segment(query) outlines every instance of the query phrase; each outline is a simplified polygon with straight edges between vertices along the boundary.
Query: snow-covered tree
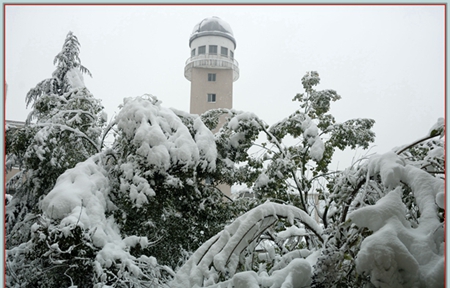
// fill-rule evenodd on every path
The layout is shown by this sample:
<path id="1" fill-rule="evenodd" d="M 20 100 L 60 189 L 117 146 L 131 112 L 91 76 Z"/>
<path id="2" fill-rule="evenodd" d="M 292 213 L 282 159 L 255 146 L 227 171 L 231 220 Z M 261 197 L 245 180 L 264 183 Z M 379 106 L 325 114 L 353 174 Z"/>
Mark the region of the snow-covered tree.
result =
<path id="1" fill-rule="evenodd" d="M 39 213 L 39 202 L 54 186 L 57 178 L 66 170 L 87 159 L 92 155 L 97 153 L 102 149 L 101 136 L 106 118 L 99 100 L 94 98 L 84 84 L 82 73 L 91 74 L 80 62 L 79 55 L 79 44 L 76 36 L 70 31 L 67 36 L 61 51 L 55 58 L 56 69 L 50 78 L 42 81 L 29 91 L 26 97 L 27 105 L 31 104 L 32 108 L 24 128 L 10 129 L 7 134 L 6 151 L 9 155 L 14 155 L 20 160 L 22 171 L 7 185 L 15 185 L 15 194 L 6 207 L 7 249 L 30 240 L 30 230 L 31 226 Z"/>
<path id="2" fill-rule="evenodd" d="M 311 214 L 315 207 L 308 196 L 312 191 L 322 199 L 327 191 L 325 186 L 327 179 L 331 173 L 328 168 L 336 149 L 343 150 L 347 148 L 354 149 L 360 147 L 366 149 L 374 139 L 375 135 L 371 130 L 375 120 L 362 118 L 349 120 L 342 123 L 337 123 L 334 117 L 329 113 L 331 102 L 341 99 L 335 90 L 324 90 L 318 91 L 314 88 L 320 83 L 318 72 L 309 72 L 301 79 L 305 93 L 296 95 L 293 100 L 300 102 L 300 108 L 286 118 L 270 126 L 253 113 L 222 109 L 209 111 L 202 115 L 204 122 L 211 127 L 215 126 L 221 114 L 227 114 L 227 121 L 216 135 L 216 140 L 219 157 L 217 173 L 214 178 L 219 183 L 224 182 L 230 184 L 246 184 L 251 190 L 255 198 L 263 202 L 267 199 L 274 199 L 295 205 Z"/>
<path id="3" fill-rule="evenodd" d="M 223 194 L 217 189 L 206 184 L 205 180 L 216 171 L 217 151 L 214 136 L 201 120 L 200 117 L 163 107 L 160 101 L 150 95 L 127 99 L 116 119 L 117 127 L 117 135 L 113 148 L 116 164 L 111 170 L 113 188 L 111 193 L 113 203 L 119 208 L 113 213 L 123 235 L 144 235 L 156 243 L 146 249 L 139 249 L 131 253 L 140 253 L 145 252 L 156 257 L 160 263 L 176 266 L 185 253 L 194 251 L 205 241 L 222 229 L 228 219 L 234 216 L 233 207 L 223 200 Z"/>

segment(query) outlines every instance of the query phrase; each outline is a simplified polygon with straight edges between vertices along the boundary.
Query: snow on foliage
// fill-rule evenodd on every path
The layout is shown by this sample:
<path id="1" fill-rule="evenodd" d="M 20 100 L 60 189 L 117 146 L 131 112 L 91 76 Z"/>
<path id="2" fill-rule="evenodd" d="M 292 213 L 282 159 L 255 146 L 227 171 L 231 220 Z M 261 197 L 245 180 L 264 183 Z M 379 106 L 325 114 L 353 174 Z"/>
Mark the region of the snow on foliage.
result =
<path id="1" fill-rule="evenodd" d="M 168 178 L 166 184 L 170 186 L 183 186 L 176 175 L 169 175 L 175 166 L 185 172 L 198 167 L 205 171 L 211 172 L 215 170 L 217 154 L 213 134 L 205 126 L 198 117 L 193 120 L 193 129 L 196 133 L 193 137 L 187 127 L 173 110 L 161 106 L 161 102 L 152 96 L 144 95 L 145 96 L 124 99 L 124 105 L 116 119 L 117 125 L 123 140 L 130 139 L 130 144 L 135 150 L 136 156 L 145 163 L 138 163 L 134 161 L 124 163 L 119 166 L 122 173 L 120 188 L 122 192 L 127 193 L 136 207 L 141 207 L 148 202 L 149 197 L 156 196 L 152 183 L 146 180 L 145 175 L 152 175 L 159 174 L 164 175 Z M 144 175 L 137 173 L 140 169 L 135 165 L 142 165 L 148 168 Z"/>
<path id="2" fill-rule="evenodd" d="M 213 134 L 211 132 L 203 123 L 199 117 L 194 120 L 194 125 L 193 127 L 196 132 L 194 138 L 199 150 L 200 156 L 199 162 L 201 169 L 206 171 L 211 172 L 215 171 L 216 167 L 217 153 L 216 145 Z"/>
<path id="3" fill-rule="evenodd" d="M 320 137 L 318 136 L 319 131 L 316 124 L 307 116 L 305 116 L 306 122 L 305 120 L 302 124 L 303 136 L 306 140 L 308 144 L 311 148 L 309 153 L 310 157 L 316 161 L 320 161 L 322 159 L 324 151 L 324 144 Z"/>
<path id="4" fill-rule="evenodd" d="M 68 83 L 72 89 L 76 89 L 85 88 L 84 80 L 80 70 L 76 68 L 73 68 L 69 70 L 66 75 L 66 79 Z"/>
<path id="5" fill-rule="evenodd" d="M 60 176 L 51 192 L 45 197 L 41 203 L 44 216 L 59 221 L 58 228 L 66 238 L 77 225 L 89 235 L 94 246 L 99 249 L 92 265 L 95 270 L 95 278 L 97 282 L 93 287 L 103 287 L 106 283 L 111 281 L 111 269 L 116 269 L 130 275 L 122 281 L 135 283 L 139 286 L 144 283 L 138 279 L 145 277 L 144 271 L 152 266 L 156 272 L 157 262 L 155 258 L 142 255 L 136 258 L 130 254 L 129 249 L 138 245 L 143 249 L 152 244 L 146 237 L 130 236 L 123 238 L 113 216 L 106 217 L 107 212 L 117 208 L 109 199 L 110 186 L 107 172 L 101 166 L 102 154 L 97 154 L 85 161 L 80 163 Z"/>
<path id="6" fill-rule="evenodd" d="M 23 228 L 33 223 L 28 223 L 27 219 L 33 219 L 34 215 L 39 214 L 38 203 L 53 187 L 57 179 L 63 172 L 88 158 L 102 149 L 101 135 L 105 121 L 100 100 L 96 99 L 85 86 L 82 77 L 82 73 L 90 73 L 81 63 L 79 56 L 79 44 L 76 36 L 69 32 L 66 37 L 62 50 L 55 58 L 56 68 L 51 77 L 40 82 L 26 94 L 27 105 L 32 104 L 32 108 L 24 127 L 13 129 L 9 129 L 7 138 L 9 138 L 7 145 L 8 154 L 14 154 L 24 170 L 14 179 L 15 197 L 8 203 L 7 212 L 7 246 L 14 245 L 30 240 L 30 232 Z"/>
<path id="7" fill-rule="evenodd" d="M 438 118 L 437 122 L 431 127 L 428 134 L 431 136 L 440 135 L 440 137 L 443 137 L 444 135 L 445 129 L 444 124 L 445 126 L 444 119 L 444 118 L 440 117 L 442 118 Z"/>
<path id="8" fill-rule="evenodd" d="M 68 170 L 59 177 L 54 187 L 49 193 L 41 202 L 41 209 L 50 219 L 60 220 L 63 227 L 74 224 L 90 231 L 96 231 L 93 235 L 93 241 L 96 246 L 101 247 L 107 242 L 117 239 L 117 232 L 115 232 L 113 227 L 109 227 L 105 215 L 109 203 L 110 209 L 112 204 L 108 199 L 109 187 L 109 180 L 107 176 L 107 172 L 94 161 L 99 161 L 100 155 L 96 155 Z"/>
<path id="9" fill-rule="evenodd" d="M 133 137 L 132 144 L 137 147 L 137 154 L 146 159 L 149 164 L 161 170 L 167 170 L 173 165 L 179 165 L 185 168 L 195 166 L 202 155 L 204 159 L 203 165 L 205 169 L 214 169 L 216 156 L 215 151 L 215 142 L 212 134 L 203 124 L 199 119 L 194 120 L 194 128 L 196 131 L 195 139 L 192 138 L 188 129 L 179 118 L 172 110 L 162 107 L 156 98 L 148 97 L 137 97 L 124 99 L 124 105 L 117 118 L 117 124 L 119 129 L 123 132 L 126 137 Z"/>
<path id="10" fill-rule="evenodd" d="M 382 198 L 374 205 L 361 208 L 351 213 L 349 217 L 358 227 L 366 227 L 375 232 L 363 241 L 356 259 L 356 265 L 358 272 L 370 275 L 371 282 L 377 287 L 444 287 L 444 241 L 443 226 L 437 215 L 438 206 L 436 202 L 437 195 L 442 195 L 444 190 L 444 181 L 410 165 L 405 166 L 403 162 L 395 153 L 390 152 L 373 158 L 369 161 L 369 174 L 380 173 L 383 184 L 391 189 L 397 187 Z M 420 211 L 417 227 L 413 228 L 405 216 L 406 208 L 401 199 L 402 189 L 399 185 L 400 181 L 411 187 L 413 193 Z"/>

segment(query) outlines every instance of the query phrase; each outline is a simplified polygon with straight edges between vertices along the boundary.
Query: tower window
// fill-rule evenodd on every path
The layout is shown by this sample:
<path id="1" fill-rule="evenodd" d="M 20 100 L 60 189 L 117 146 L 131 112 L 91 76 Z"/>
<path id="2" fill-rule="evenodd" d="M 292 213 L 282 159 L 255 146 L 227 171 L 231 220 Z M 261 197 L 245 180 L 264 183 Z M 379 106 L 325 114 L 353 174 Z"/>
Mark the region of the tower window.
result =
<path id="1" fill-rule="evenodd" d="M 230 50 L 230 58 L 233 59 L 234 59 L 234 52 Z"/>
<path id="2" fill-rule="evenodd" d="M 208 98 L 208 102 L 216 102 L 216 94 L 207 94 Z"/>
<path id="3" fill-rule="evenodd" d="M 208 73 L 208 81 L 212 82 L 216 81 L 216 74 L 214 73 Z"/>
<path id="4" fill-rule="evenodd" d="M 209 54 L 217 54 L 217 45 L 209 45 Z"/>
<path id="5" fill-rule="evenodd" d="M 195 55 L 195 51 L 196 49 L 195 48 L 191 50 L 191 57 L 194 57 Z"/>
<path id="6" fill-rule="evenodd" d="M 198 48 L 198 52 L 199 56 L 201 54 L 206 54 L 206 46 L 201 46 L 199 47 Z"/>
<path id="7" fill-rule="evenodd" d="M 221 55 L 227 57 L 228 57 L 228 48 L 224 47 L 221 47 Z"/>

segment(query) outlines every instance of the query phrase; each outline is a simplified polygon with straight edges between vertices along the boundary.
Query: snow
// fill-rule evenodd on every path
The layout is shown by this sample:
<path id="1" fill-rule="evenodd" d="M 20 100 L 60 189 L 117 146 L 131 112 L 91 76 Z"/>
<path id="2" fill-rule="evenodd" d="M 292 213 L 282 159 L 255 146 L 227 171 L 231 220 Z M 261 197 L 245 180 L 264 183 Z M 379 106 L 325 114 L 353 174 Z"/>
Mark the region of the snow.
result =
<path id="1" fill-rule="evenodd" d="M 83 76 L 81 72 L 78 68 L 71 68 L 66 74 L 66 79 L 72 89 L 78 89 L 85 88 L 85 86 Z"/>
<path id="2" fill-rule="evenodd" d="M 253 271 L 247 271 L 240 273 L 236 274 L 233 278 L 233 282 L 232 282 L 235 288 L 259 288 L 258 275 Z"/>
<path id="3" fill-rule="evenodd" d="M 197 143 L 200 155 L 200 167 L 204 170 L 211 172 L 215 170 L 216 168 L 217 151 L 216 144 L 213 133 L 208 129 L 202 121 L 200 117 L 197 117 L 194 121 L 194 130 L 196 131 L 195 138 L 195 142 Z"/>
<path id="4" fill-rule="evenodd" d="M 312 253 L 310 250 L 306 249 L 296 249 L 292 251 L 285 254 L 279 259 L 277 259 L 277 263 L 275 264 L 271 270 L 272 271 L 280 270 L 281 269 L 287 266 L 293 259 L 302 258 L 308 258 Z M 313 263 L 308 261 L 311 267 L 315 264 L 315 262 Z M 273 255 L 272 259 L 275 258 Z"/>
<path id="5" fill-rule="evenodd" d="M 62 219 L 66 225 L 77 223 L 86 227 L 96 226 L 104 221 L 104 215 L 107 205 L 107 197 L 109 186 L 109 182 L 106 171 L 94 162 L 95 156 L 83 162 L 79 163 L 73 168 L 68 170 L 58 178 L 55 186 L 42 201 L 41 206 L 42 210 L 50 217 L 54 219 Z M 65 192 L 70 190 L 70 193 Z"/>
<path id="6" fill-rule="evenodd" d="M 377 231 L 380 229 L 390 221 L 392 217 L 396 217 L 401 224 L 406 227 L 410 227 L 409 223 L 404 216 L 404 212 L 406 208 L 403 203 L 401 199 L 401 195 L 402 191 L 400 187 L 395 188 L 397 189 L 391 191 L 374 205 L 365 207 L 357 210 L 351 213 L 349 217 L 357 226 L 362 227 L 366 227 L 373 231 Z"/>
<path id="7" fill-rule="evenodd" d="M 262 276 L 261 282 L 265 287 L 278 288 L 296 288 L 309 287 L 311 283 L 311 274 L 312 268 L 308 261 L 304 259 L 297 258 L 292 260 L 287 266 L 282 269 L 273 272 L 272 275 L 266 278 Z"/>
<path id="8" fill-rule="evenodd" d="M 282 239 L 286 239 L 290 237 L 299 236 L 305 236 L 310 234 L 303 228 L 298 228 L 297 226 L 293 225 L 291 226 L 285 230 L 278 233 L 277 236 Z"/>
<path id="9" fill-rule="evenodd" d="M 117 117 L 118 128 L 123 132 L 125 137 L 132 139 L 131 143 L 137 147 L 136 153 L 147 161 L 150 166 L 153 166 L 162 171 L 167 171 L 174 165 L 179 165 L 186 169 L 199 165 L 204 169 L 212 172 L 215 168 L 215 164 L 217 156 L 216 146 L 212 132 L 204 125 L 200 118 L 194 119 L 194 123 L 193 127 L 196 134 L 192 137 L 188 129 L 174 111 L 161 106 L 159 101 L 153 96 L 145 95 L 140 97 L 128 98 L 124 99 L 124 105 Z"/>
<path id="10" fill-rule="evenodd" d="M 444 192 L 440 192 L 436 194 L 436 204 L 437 204 L 439 208 L 444 209 L 445 207 L 445 194 Z"/>
<path id="11" fill-rule="evenodd" d="M 261 173 L 258 177 L 256 181 L 255 182 L 255 186 L 256 188 L 261 187 L 267 186 L 268 185 L 270 181 L 269 177 L 265 173 Z"/>
<path id="12" fill-rule="evenodd" d="M 444 133 L 444 129 L 445 123 L 444 118 L 440 117 L 437 121 L 430 129 L 428 135 L 432 135 L 433 133 L 433 131 L 439 131 L 442 137 Z"/>
<path id="13" fill-rule="evenodd" d="M 371 176 L 375 175 L 376 173 L 380 173 L 381 178 L 383 185 L 391 189 L 399 185 L 402 178 L 403 168 L 404 162 L 395 152 L 391 151 L 381 155 L 376 155 L 370 158 L 368 166 L 369 166 L 368 174 Z"/>
<path id="14" fill-rule="evenodd" d="M 241 122 L 246 121 L 248 121 L 257 118 L 257 117 L 254 113 L 248 112 L 239 112 L 239 113 L 229 120 L 228 124 L 226 125 L 232 130 L 236 130 L 238 129 Z"/>
<path id="15" fill-rule="evenodd" d="M 117 124 L 119 134 L 122 140 L 115 141 L 131 147 L 127 149 L 135 149 L 136 157 L 131 157 L 121 164 L 120 189 L 122 193 L 128 194 L 135 207 L 141 207 L 150 201 L 151 197 L 157 195 L 148 178 L 157 173 L 165 176 L 165 185 L 180 188 L 187 183 L 194 184 L 188 179 L 185 184 L 175 174 L 171 176 L 172 170 L 179 171 L 178 169 L 185 171 L 200 169 L 209 172 L 214 172 L 216 168 L 217 156 L 217 149 L 214 135 L 205 125 L 199 116 L 188 114 L 161 106 L 161 102 L 155 97 L 150 95 L 144 95 L 139 97 L 125 98 L 123 107 L 115 120 Z M 141 171 L 140 166 L 147 167 L 146 171 Z M 183 119 L 191 124 L 186 125 Z"/>
<path id="16" fill-rule="evenodd" d="M 317 161 L 319 161 L 323 158 L 323 154 L 325 150 L 325 148 L 324 144 L 320 138 L 320 137 L 317 136 L 312 146 L 311 145 L 310 156 L 311 158 Z"/>
<path id="17" fill-rule="evenodd" d="M 368 161 L 367 182 L 380 175 L 382 187 L 377 191 L 381 197 L 373 206 L 360 202 L 363 206 L 349 213 L 348 217 L 357 227 L 366 227 L 373 232 L 363 240 L 355 258 L 356 270 L 359 275 L 368 275 L 372 284 L 376 287 L 444 287 L 444 225 L 438 215 L 438 208 L 444 209 L 445 200 L 444 181 L 410 164 L 394 152 L 372 156 Z M 259 261 L 274 264 L 269 271 L 261 267 L 258 272 L 252 271 L 239 272 L 238 266 L 250 271 L 255 240 L 281 217 L 286 218 L 292 225 L 298 218 L 305 224 L 305 228 L 293 225 L 275 235 L 275 243 L 296 236 L 301 237 L 315 232 L 318 237 L 323 237 L 321 228 L 309 217 L 303 218 L 294 207 L 267 202 L 244 214 L 199 248 L 179 270 L 170 284 L 172 288 L 183 287 L 259 287 L 308 287 L 311 283 L 312 270 L 322 252 L 320 248 L 314 251 L 306 250 L 295 250 L 278 257 L 273 242 L 261 242 L 257 245 L 265 251 L 258 254 Z M 416 225 L 412 225 L 406 214 L 408 210 L 402 199 L 405 185 L 410 187 L 420 213 Z M 304 136 L 308 143 L 314 146 L 316 142 L 314 125 L 304 120 Z M 262 172 L 255 183 L 255 187 L 267 185 L 269 178 Z M 443 151 L 436 148 L 429 157 L 436 155 L 440 157 Z M 239 129 L 235 121 L 230 121 L 229 128 Z M 354 178 L 355 183 L 360 181 Z"/>
<path id="18" fill-rule="evenodd" d="M 435 147 L 435 148 L 430 150 L 428 153 L 426 158 L 424 159 L 431 158 L 443 158 L 445 154 L 445 151 L 443 147 Z"/>
<path id="19" fill-rule="evenodd" d="M 309 156 L 315 161 L 319 161 L 323 158 L 323 154 L 325 150 L 324 144 L 322 140 L 319 136 L 319 130 L 317 126 L 308 115 L 301 114 L 298 118 L 303 120 L 300 125 L 302 130 L 304 131 L 303 134 L 304 139 L 306 139 L 309 146 L 311 147 L 309 152 Z"/>
<path id="20" fill-rule="evenodd" d="M 369 160 L 369 172 L 372 176 L 377 170 L 380 174 L 384 185 L 389 189 L 397 187 L 389 192 L 374 205 L 364 207 L 352 212 L 349 217 L 358 227 L 366 227 L 373 231 L 373 234 L 364 239 L 356 258 L 356 267 L 359 274 L 365 273 L 371 276 L 371 282 L 377 287 L 443 287 L 444 283 L 444 228 L 437 215 L 437 207 L 443 204 L 444 181 L 429 174 L 411 165 L 405 165 L 395 153 L 389 152 L 382 155 L 378 155 Z M 400 181 L 411 187 L 420 213 L 418 228 L 412 228 L 405 216 L 406 208 L 401 200 L 402 190 Z"/>

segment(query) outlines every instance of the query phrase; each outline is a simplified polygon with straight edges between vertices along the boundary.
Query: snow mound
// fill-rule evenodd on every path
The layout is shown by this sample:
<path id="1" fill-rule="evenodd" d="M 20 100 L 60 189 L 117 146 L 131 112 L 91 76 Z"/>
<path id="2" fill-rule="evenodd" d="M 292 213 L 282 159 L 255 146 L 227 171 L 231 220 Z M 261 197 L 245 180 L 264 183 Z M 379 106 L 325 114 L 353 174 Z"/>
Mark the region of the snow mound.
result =
<path id="1" fill-rule="evenodd" d="M 199 160 L 199 150 L 187 127 L 183 123 L 179 117 L 170 109 L 162 107 L 157 99 L 151 96 L 136 97 L 124 99 L 124 105 L 116 119 L 118 128 L 127 138 L 132 139 L 131 144 L 137 148 L 136 154 L 145 159 L 151 165 L 164 171 L 168 170 L 172 164 L 180 165 L 186 168 L 190 166 L 194 166 Z"/>
<path id="2" fill-rule="evenodd" d="M 310 146 L 309 156 L 316 161 L 320 161 L 323 157 L 323 154 L 325 150 L 324 144 L 322 140 L 319 136 L 319 131 L 317 125 L 313 122 L 309 116 L 305 115 L 305 120 L 302 124 L 302 129 L 304 130 L 303 135 L 303 136 L 307 141 Z"/>
<path id="3" fill-rule="evenodd" d="M 402 177 L 404 162 L 395 152 L 391 151 L 381 155 L 376 155 L 372 157 L 369 161 L 369 170 L 368 172 L 369 176 L 372 176 L 379 172 L 383 184 L 390 189 L 392 189 L 399 185 Z"/>
<path id="4" fill-rule="evenodd" d="M 45 214 L 53 219 L 61 219 L 61 225 L 66 226 L 71 224 L 75 224 L 87 229 L 98 227 L 99 229 L 96 233 L 99 237 L 94 236 L 98 245 L 101 246 L 102 238 L 106 235 L 102 235 L 106 227 L 103 225 L 106 223 L 105 212 L 112 203 L 108 200 L 107 196 L 109 192 L 109 182 L 106 171 L 94 162 L 94 158 L 98 157 L 98 155 L 90 158 L 83 162 L 79 163 L 73 168 L 68 170 L 59 177 L 54 187 L 43 200 L 41 203 L 41 207 Z"/>

